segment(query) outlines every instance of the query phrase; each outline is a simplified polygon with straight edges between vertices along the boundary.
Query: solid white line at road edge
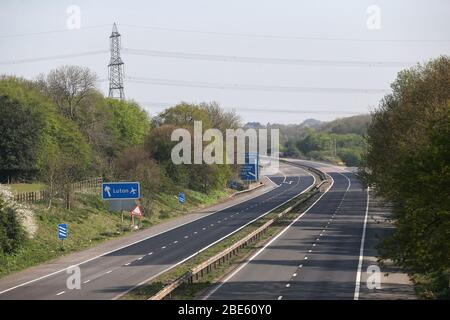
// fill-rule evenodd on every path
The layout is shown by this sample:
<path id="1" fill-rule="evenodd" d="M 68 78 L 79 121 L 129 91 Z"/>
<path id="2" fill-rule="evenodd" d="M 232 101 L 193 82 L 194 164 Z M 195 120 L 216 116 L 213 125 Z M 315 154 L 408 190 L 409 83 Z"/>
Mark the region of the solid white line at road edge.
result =
<path id="1" fill-rule="evenodd" d="M 295 223 L 303 216 L 330 190 L 334 183 L 334 179 L 329 175 L 332 181 L 331 185 L 327 189 L 317 200 L 300 215 L 294 220 L 284 229 L 267 243 L 244 263 L 227 277 L 208 293 L 202 300 L 206 300 L 219 289 L 222 285 L 228 281 L 247 265 L 250 262 L 255 258 L 283 234 Z"/>
<path id="2" fill-rule="evenodd" d="M 360 249 L 359 260 L 356 278 L 354 297 L 354 300 L 359 300 L 360 285 L 361 277 L 361 272 L 364 255 L 364 246 L 366 231 L 369 207 L 369 186 L 367 189 L 367 200 L 365 216 L 361 241 Z"/>

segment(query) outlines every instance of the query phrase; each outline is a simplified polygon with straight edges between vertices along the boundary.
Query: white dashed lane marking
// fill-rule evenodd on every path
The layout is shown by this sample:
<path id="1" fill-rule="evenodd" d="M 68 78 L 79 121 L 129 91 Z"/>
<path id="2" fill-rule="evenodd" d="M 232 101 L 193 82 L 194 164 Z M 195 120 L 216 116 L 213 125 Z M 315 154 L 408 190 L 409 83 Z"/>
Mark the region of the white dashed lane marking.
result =
<path id="1" fill-rule="evenodd" d="M 57 296 L 61 295 L 65 293 L 65 291 L 61 291 L 63 292 L 58 292 L 60 293 L 56 294 Z"/>

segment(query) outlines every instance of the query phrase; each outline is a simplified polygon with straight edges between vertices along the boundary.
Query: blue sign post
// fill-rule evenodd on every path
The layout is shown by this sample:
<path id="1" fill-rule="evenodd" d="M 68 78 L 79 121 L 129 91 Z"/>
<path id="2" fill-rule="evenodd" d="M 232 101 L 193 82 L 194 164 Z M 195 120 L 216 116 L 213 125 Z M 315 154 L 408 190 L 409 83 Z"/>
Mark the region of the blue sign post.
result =
<path id="1" fill-rule="evenodd" d="M 63 240 L 67 238 L 68 232 L 67 228 L 67 224 L 58 224 L 58 238 L 59 240 Z"/>
<path id="2" fill-rule="evenodd" d="M 140 198 L 140 186 L 139 182 L 112 182 L 108 183 L 102 183 L 102 200 L 135 200 Z"/>
<path id="3" fill-rule="evenodd" d="M 181 191 L 178 195 L 178 196 L 179 203 L 183 203 L 181 204 L 185 203 L 185 194 L 182 192 Z"/>
<path id="4" fill-rule="evenodd" d="M 246 163 L 241 166 L 240 176 L 241 180 L 246 181 L 257 181 L 259 177 L 259 172 L 258 168 L 259 164 L 259 155 L 256 153 L 246 153 L 245 156 L 245 162 Z"/>
<path id="5" fill-rule="evenodd" d="M 68 231 L 67 224 L 63 223 L 65 224 L 58 224 L 58 239 L 61 240 L 61 250 L 64 250 L 64 241 L 67 237 L 68 235 Z"/>

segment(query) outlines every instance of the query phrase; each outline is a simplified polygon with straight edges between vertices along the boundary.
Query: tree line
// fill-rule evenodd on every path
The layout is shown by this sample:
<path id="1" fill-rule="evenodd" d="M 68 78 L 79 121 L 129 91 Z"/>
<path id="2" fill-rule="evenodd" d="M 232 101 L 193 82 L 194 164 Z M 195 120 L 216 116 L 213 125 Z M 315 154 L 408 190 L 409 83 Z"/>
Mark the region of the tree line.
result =
<path id="1" fill-rule="evenodd" d="M 373 113 L 367 136 L 368 151 L 360 171 L 361 178 L 369 185 L 373 187 L 375 192 L 393 205 L 395 230 L 392 236 L 381 243 L 380 248 L 383 258 L 390 258 L 402 266 L 411 274 L 423 296 L 428 297 L 449 298 L 450 260 L 450 118 L 450 58 L 446 55 L 424 64 L 400 72 L 391 86 L 393 92 L 384 97 L 377 110 Z"/>
<path id="2" fill-rule="evenodd" d="M 139 180 L 144 196 L 143 202 L 148 204 L 156 194 L 186 188 L 206 192 L 212 189 L 225 187 L 229 179 L 237 174 L 237 169 L 229 166 L 211 165 L 172 165 L 170 151 L 176 142 L 171 141 L 170 136 L 173 130 L 180 127 L 192 130 L 195 119 L 202 121 L 204 130 L 212 127 L 222 129 L 239 127 L 240 119 L 232 112 L 226 112 L 215 103 L 192 104 L 181 103 L 151 118 L 147 112 L 134 101 L 122 101 L 104 97 L 96 86 L 97 76 L 86 68 L 75 66 L 63 66 L 33 80 L 4 76 L 0 78 L 0 126 L 2 134 L 0 138 L 0 182 L 40 181 L 46 183 L 51 198 L 57 194 L 64 196 L 68 209 L 72 202 L 71 183 L 93 176 L 102 176 L 108 180 Z"/>
<path id="3" fill-rule="evenodd" d="M 354 167 L 360 165 L 362 160 L 363 155 L 366 150 L 366 141 L 365 136 L 367 131 L 367 127 L 371 119 L 370 115 L 360 115 L 335 120 L 330 122 L 320 123 L 315 123 L 314 126 L 302 126 L 302 124 L 295 126 L 288 126 L 270 125 L 273 127 L 280 127 L 280 134 L 284 138 L 282 144 L 282 151 L 285 157 L 290 157 L 305 158 L 326 161 Z"/>

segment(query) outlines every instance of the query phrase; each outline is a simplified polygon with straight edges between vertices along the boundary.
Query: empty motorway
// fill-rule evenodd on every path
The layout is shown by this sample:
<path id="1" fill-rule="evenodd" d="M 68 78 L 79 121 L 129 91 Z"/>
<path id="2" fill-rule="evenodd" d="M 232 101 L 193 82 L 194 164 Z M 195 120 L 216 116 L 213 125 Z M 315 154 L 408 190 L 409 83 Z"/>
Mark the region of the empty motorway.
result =
<path id="1" fill-rule="evenodd" d="M 223 279 L 205 295 L 204 299 L 223 299 L 227 300 L 246 299 L 292 299 L 355 299 L 355 287 L 361 257 L 360 252 L 368 199 L 367 192 L 360 184 L 353 173 L 332 166 L 299 161 L 325 171 L 331 176 L 333 183 L 326 193 L 292 223 L 265 246 Z"/>
<path id="2" fill-rule="evenodd" d="M 279 186 L 263 194 L 175 228 L 89 260 L 76 262 L 81 271 L 81 289 L 67 289 L 66 282 L 68 275 L 65 269 L 59 270 L 25 283 L 18 283 L 12 287 L 0 289 L 0 299 L 112 299 L 117 298 L 136 286 L 179 264 L 192 256 L 242 228 L 246 225 L 304 191 L 314 186 L 315 180 L 313 176 L 302 169 L 291 165 L 281 164 L 283 175 L 270 177 Z"/>

